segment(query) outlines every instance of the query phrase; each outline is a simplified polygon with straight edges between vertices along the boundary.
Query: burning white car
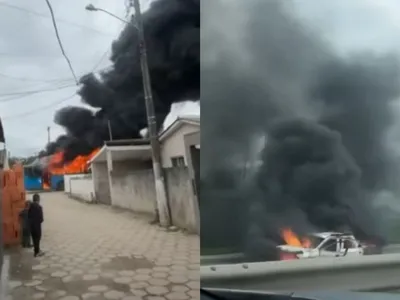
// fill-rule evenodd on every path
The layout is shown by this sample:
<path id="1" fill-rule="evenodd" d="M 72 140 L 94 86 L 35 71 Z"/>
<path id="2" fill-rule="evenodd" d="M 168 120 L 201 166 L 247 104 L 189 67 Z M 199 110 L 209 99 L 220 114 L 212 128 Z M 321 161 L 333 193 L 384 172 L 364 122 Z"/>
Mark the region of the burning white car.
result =
<path id="1" fill-rule="evenodd" d="M 285 229 L 282 234 L 286 244 L 278 246 L 280 253 L 280 260 L 301 259 L 308 258 L 327 257 L 356 256 L 364 255 L 364 248 L 356 238 L 351 234 L 332 232 L 313 233 L 301 238 L 297 237 L 290 229 Z"/>

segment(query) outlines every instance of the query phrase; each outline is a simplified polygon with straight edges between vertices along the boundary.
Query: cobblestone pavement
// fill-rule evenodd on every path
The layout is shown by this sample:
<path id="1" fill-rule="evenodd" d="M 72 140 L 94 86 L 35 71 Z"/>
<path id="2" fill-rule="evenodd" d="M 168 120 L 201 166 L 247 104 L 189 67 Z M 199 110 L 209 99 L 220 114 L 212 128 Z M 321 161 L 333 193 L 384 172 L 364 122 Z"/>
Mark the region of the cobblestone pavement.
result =
<path id="1" fill-rule="evenodd" d="M 82 300 L 87 299 L 162 300 L 199 299 L 199 256 L 199 237 L 178 232 L 168 232 L 156 226 L 149 225 L 148 221 L 135 216 L 128 212 L 117 211 L 109 207 L 85 204 L 69 199 L 63 193 L 47 193 L 42 195 L 42 203 L 44 210 L 44 221 L 42 247 L 46 255 L 40 258 L 33 258 L 32 250 L 18 249 L 9 252 L 8 259 L 10 265 L 8 284 L 9 299 L 15 300 L 38 299 Z"/>

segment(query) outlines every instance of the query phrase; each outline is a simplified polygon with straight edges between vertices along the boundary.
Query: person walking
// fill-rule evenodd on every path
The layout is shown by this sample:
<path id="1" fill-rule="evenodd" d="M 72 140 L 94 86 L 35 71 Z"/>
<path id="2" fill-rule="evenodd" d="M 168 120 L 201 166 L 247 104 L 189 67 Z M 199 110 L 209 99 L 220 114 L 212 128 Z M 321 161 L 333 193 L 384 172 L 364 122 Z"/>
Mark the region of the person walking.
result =
<path id="1" fill-rule="evenodd" d="M 25 248 L 30 248 L 32 247 L 31 242 L 31 237 L 30 224 L 28 214 L 29 213 L 30 201 L 26 201 L 24 209 L 21 211 L 19 215 L 21 224 L 21 235 L 22 241 L 21 239 L 22 247 Z"/>
<path id="2" fill-rule="evenodd" d="M 40 198 L 39 194 L 34 194 L 33 197 L 33 202 L 30 206 L 28 211 L 28 215 L 30 227 L 31 235 L 33 243 L 34 251 L 34 257 L 41 256 L 45 254 L 40 250 L 40 244 L 42 233 L 42 224 L 44 220 L 43 217 L 43 210 L 40 204 Z"/>

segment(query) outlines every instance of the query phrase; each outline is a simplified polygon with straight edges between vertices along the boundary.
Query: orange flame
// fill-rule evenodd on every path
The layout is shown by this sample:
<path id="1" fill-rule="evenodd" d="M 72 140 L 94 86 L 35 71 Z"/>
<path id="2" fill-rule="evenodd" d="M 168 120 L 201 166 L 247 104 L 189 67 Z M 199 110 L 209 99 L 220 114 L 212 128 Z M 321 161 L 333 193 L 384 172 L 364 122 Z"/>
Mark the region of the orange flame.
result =
<path id="1" fill-rule="evenodd" d="M 45 190 L 49 190 L 50 188 L 49 184 L 48 184 L 45 182 L 43 182 L 43 189 Z"/>
<path id="2" fill-rule="evenodd" d="M 281 233 L 283 239 L 287 245 L 293 246 L 306 248 L 310 248 L 311 246 L 312 245 L 310 240 L 306 238 L 301 239 L 301 238 L 296 235 L 290 228 L 284 228 Z"/>
<path id="3" fill-rule="evenodd" d="M 51 174 L 58 175 L 70 174 L 85 173 L 88 169 L 88 162 L 97 154 L 100 149 L 98 148 L 93 151 L 88 155 L 82 155 L 78 156 L 72 161 L 67 163 L 62 166 L 63 162 L 64 152 L 58 152 L 51 156 L 49 165 L 48 170 Z"/>

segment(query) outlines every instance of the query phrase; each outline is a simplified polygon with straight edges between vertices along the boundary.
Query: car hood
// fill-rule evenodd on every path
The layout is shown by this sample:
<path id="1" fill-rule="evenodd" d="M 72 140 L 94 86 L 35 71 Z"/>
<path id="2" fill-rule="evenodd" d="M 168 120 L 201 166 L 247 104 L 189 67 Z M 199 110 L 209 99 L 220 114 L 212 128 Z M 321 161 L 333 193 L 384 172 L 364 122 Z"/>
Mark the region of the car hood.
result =
<path id="1" fill-rule="evenodd" d="M 289 245 L 280 245 L 276 247 L 278 248 L 285 251 L 294 252 L 301 252 L 309 250 L 308 251 L 310 250 L 302 247 L 293 246 Z"/>

